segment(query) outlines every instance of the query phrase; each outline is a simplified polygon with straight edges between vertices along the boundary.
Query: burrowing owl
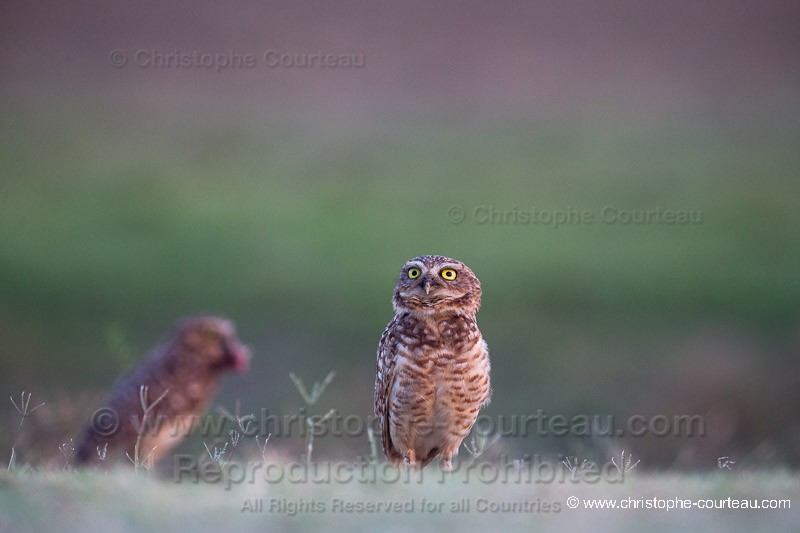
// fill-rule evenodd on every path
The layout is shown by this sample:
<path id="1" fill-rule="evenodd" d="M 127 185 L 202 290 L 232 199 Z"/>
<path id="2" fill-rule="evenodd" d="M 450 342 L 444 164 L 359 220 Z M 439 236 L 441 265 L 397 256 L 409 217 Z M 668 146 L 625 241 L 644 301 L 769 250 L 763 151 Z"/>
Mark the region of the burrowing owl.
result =
<path id="1" fill-rule="evenodd" d="M 420 256 L 406 262 L 400 272 L 392 301 L 396 315 L 384 331 L 378 347 L 374 410 L 381 423 L 383 449 L 388 461 L 423 467 L 438 456 L 443 470 L 451 470 L 453 457 L 476 421 L 479 409 L 490 400 L 490 364 L 487 346 L 478 328 L 475 316 L 481 304 L 481 285 L 473 272 L 462 262 L 442 256 Z"/>
<path id="2" fill-rule="evenodd" d="M 149 455 L 148 462 L 152 463 L 174 446 L 193 429 L 214 395 L 222 372 L 231 369 L 242 372 L 248 368 L 250 357 L 248 349 L 240 343 L 236 335 L 234 325 L 226 319 L 209 316 L 185 318 L 178 322 L 164 343 L 154 349 L 149 357 L 133 370 L 119 378 L 112 388 L 104 408 L 98 410 L 89 425 L 85 427 L 76 448 L 76 460 L 79 465 L 98 460 L 97 448 L 106 449 L 109 457 L 125 459 L 125 451 L 133 459 L 135 442 L 141 432 L 140 461 Z M 147 405 L 155 404 L 142 427 L 143 411 L 140 395 L 142 386 L 147 386 Z"/>

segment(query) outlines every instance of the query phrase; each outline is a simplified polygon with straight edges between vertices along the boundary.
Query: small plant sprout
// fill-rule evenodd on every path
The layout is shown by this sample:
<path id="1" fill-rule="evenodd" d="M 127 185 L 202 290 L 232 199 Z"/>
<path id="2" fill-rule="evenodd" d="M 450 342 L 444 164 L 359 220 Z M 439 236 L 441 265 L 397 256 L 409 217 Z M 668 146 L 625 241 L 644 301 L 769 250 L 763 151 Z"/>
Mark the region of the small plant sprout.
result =
<path id="1" fill-rule="evenodd" d="M 469 466 L 476 462 L 487 450 L 490 447 L 496 443 L 499 439 L 501 435 L 497 434 L 491 436 L 482 432 L 478 432 L 478 436 L 471 437 L 469 444 L 465 443 L 463 445 L 465 449 L 471 456 L 467 464 Z"/>
<path id="2" fill-rule="evenodd" d="M 207 453 L 212 462 L 217 463 L 220 467 L 224 467 L 225 461 L 225 454 L 228 444 L 226 441 L 221 448 L 214 446 L 213 451 L 210 449 L 206 443 L 203 443 Z"/>
<path id="3" fill-rule="evenodd" d="M 234 422 L 237 424 L 238 430 L 230 430 L 229 433 L 231 440 L 231 450 L 226 462 L 230 462 L 237 448 L 242 437 L 251 434 L 251 426 L 256 418 L 254 414 L 240 415 L 240 403 L 237 399 L 235 406 L 235 412 L 231 413 L 222 406 L 217 406 L 217 411 L 221 416 Z"/>
<path id="4" fill-rule="evenodd" d="M 94 469 L 95 472 L 99 467 L 99 466 L 103 464 L 106 459 L 107 453 L 108 443 L 105 443 L 103 447 L 97 446 L 96 450 L 99 462 Z"/>
<path id="5" fill-rule="evenodd" d="M 309 429 L 307 444 L 306 459 L 307 464 L 310 464 L 312 461 L 314 441 L 314 437 L 317 432 L 324 432 L 324 428 L 325 424 L 330 418 L 336 414 L 336 409 L 332 409 L 327 413 L 320 417 L 316 417 L 310 416 L 306 418 L 306 423 Z"/>
<path id="6" fill-rule="evenodd" d="M 720 470 L 726 469 L 731 470 L 736 463 L 735 461 L 728 456 L 724 456 L 717 459 L 717 465 Z"/>
<path id="7" fill-rule="evenodd" d="M 265 463 L 266 448 L 268 444 L 269 440 L 271 436 L 271 433 L 265 437 L 263 445 L 259 442 L 259 435 L 255 436 L 256 443 L 258 447 L 259 451 L 261 455 L 261 460 L 262 464 Z"/>
<path id="8" fill-rule="evenodd" d="M 622 474 L 626 474 L 631 471 L 635 469 L 640 464 L 640 460 L 633 461 L 633 457 L 629 453 L 626 459 L 624 449 L 620 454 L 619 458 L 613 457 L 612 456 L 611 460 L 614 465 Z"/>
<path id="9" fill-rule="evenodd" d="M 307 390 L 303 381 L 292 372 L 289 375 L 296 388 L 306 404 L 310 407 L 316 404 L 322 394 L 335 376 L 335 371 L 331 371 L 321 382 L 314 382 L 310 394 Z M 336 410 L 332 409 L 322 416 L 308 416 L 305 421 L 309 429 L 306 450 L 306 454 L 305 461 L 309 465 L 312 461 L 314 441 L 314 437 L 317 432 L 323 432 L 325 424 L 330 418 L 336 414 Z"/>
<path id="10" fill-rule="evenodd" d="M 32 393 L 28 393 L 27 398 L 24 390 L 21 394 L 19 405 L 12 396 L 10 398 L 11 402 L 21 417 L 20 422 L 15 433 L 12 443 L 11 454 L 7 468 L 7 472 L 14 469 L 16 465 L 16 448 L 18 439 L 26 417 L 28 416 L 41 406 L 45 405 L 44 402 L 30 408 L 30 404 Z"/>
<path id="11" fill-rule="evenodd" d="M 521 471 L 525 469 L 529 466 L 530 462 L 528 456 L 523 458 L 518 458 L 514 459 L 511 463 L 513 467 L 517 472 Z"/>
<path id="12" fill-rule="evenodd" d="M 230 429 L 229 434 L 231 438 L 232 448 L 233 448 L 231 454 L 235 449 L 237 447 L 242 435 L 239 431 L 231 430 Z M 230 456 L 229 459 L 230 461 Z"/>
<path id="13" fill-rule="evenodd" d="M 377 461 L 377 446 L 375 437 L 373 429 L 370 425 L 367 428 L 367 435 L 370 447 L 369 464 L 375 464 Z"/>
<path id="14" fill-rule="evenodd" d="M 64 471 L 68 468 L 70 461 L 75 451 L 73 440 L 74 439 L 70 438 L 68 443 L 66 442 L 60 445 L 59 449 L 65 458 L 65 462 L 63 468 Z"/>
<path id="15" fill-rule="evenodd" d="M 135 443 L 133 459 L 126 451 L 126 456 L 134 465 L 135 472 L 138 473 L 140 468 L 149 469 L 151 465 L 151 457 L 157 446 L 153 446 L 144 458 L 140 459 L 140 450 L 142 442 L 142 438 L 145 431 L 148 417 L 158 404 L 165 398 L 170 389 L 165 389 L 163 393 L 152 403 L 148 403 L 148 394 L 149 388 L 143 384 L 140 388 L 140 403 L 142 408 L 143 414 L 141 421 L 137 428 L 137 438 Z"/>
<path id="16" fill-rule="evenodd" d="M 561 461 L 570 473 L 572 478 L 575 479 L 589 471 L 593 471 L 596 467 L 595 463 L 586 459 L 581 460 L 579 461 L 577 457 L 564 456 Z"/>
<path id="17" fill-rule="evenodd" d="M 331 371 L 323 380 L 322 382 L 315 382 L 312 387 L 311 393 L 308 393 L 303 381 L 292 372 L 289 375 L 295 386 L 307 405 L 311 406 L 315 405 L 326 388 L 332 381 L 335 376 L 335 371 Z"/>

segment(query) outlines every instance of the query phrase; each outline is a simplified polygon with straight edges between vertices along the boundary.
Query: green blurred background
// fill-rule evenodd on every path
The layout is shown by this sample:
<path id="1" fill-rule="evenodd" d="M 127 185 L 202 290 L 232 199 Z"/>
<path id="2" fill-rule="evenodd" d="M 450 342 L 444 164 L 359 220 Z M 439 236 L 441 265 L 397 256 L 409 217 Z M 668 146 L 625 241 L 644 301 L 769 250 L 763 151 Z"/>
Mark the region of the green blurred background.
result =
<path id="1" fill-rule="evenodd" d="M 327 3 L 257 2 L 169 4 L 150 1 L 133 6 L 117 2 L 7 4 L 0 8 L 0 337 L 2 341 L 0 391 L 9 396 L 24 389 L 46 403 L 25 446 L 31 458 L 51 456 L 96 406 L 117 374 L 146 352 L 180 315 L 209 312 L 231 317 L 256 355 L 249 375 L 225 378 L 218 401 L 229 406 L 238 398 L 246 411 L 295 412 L 303 403 L 287 376 L 292 370 L 309 382 L 338 371 L 320 406 L 365 416 L 371 413 L 376 344 L 392 313 L 390 300 L 397 271 L 407 258 L 428 253 L 448 255 L 467 262 L 482 280 L 485 298 L 478 320 L 492 353 L 494 393 L 490 416 L 527 414 L 706 415 L 708 435 L 699 439 L 503 438 L 502 453 L 596 453 L 615 446 L 633 450 L 647 467 L 713 467 L 722 454 L 756 466 L 800 464 L 800 283 L 800 180 L 800 85 L 796 3 L 590 2 Z M 260 63 L 251 69 L 148 68 L 135 64 L 137 51 L 255 54 Z M 590 210 L 593 224 L 479 223 L 474 209 Z M 259 60 L 266 49 L 293 54 L 323 52 L 363 55 L 363 68 L 268 68 Z M 702 211 L 700 224 L 607 224 L 600 215 L 605 205 L 624 210 L 665 209 Z M 367 438 L 319 439 L 318 454 L 347 457 L 368 452 Z M 278 439 L 274 446 L 299 454 L 302 438 Z M 113 50 L 123 50 L 129 61 L 120 69 L 110 63 Z M 464 209 L 464 222 L 450 221 L 453 207 Z M 14 414 L 9 404 L 2 426 L 10 429 Z"/>

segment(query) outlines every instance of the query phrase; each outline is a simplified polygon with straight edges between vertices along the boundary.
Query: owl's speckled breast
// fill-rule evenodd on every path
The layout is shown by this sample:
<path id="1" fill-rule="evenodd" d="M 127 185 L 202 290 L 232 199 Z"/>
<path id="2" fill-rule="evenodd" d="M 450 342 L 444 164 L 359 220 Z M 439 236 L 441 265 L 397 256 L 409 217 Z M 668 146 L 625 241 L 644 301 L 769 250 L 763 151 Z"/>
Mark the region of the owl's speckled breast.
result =
<path id="1" fill-rule="evenodd" d="M 396 332 L 409 352 L 436 350 L 450 348 L 457 351 L 467 350 L 482 339 L 474 318 L 459 314 L 443 317 L 426 317 L 422 318 L 408 314 L 397 321 Z"/>
<path id="2" fill-rule="evenodd" d="M 488 350 L 476 323 L 475 316 L 480 306 L 481 294 L 480 282 L 471 270 L 462 262 L 442 256 L 420 256 L 406 262 L 399 275 L 392 300 L 395 316 L 382 335 L 378 348 L 374 402 L 376 415 L 381 419 L 383 450 L 391 462 L 423 467 L 438 456 L 444 470 L 452 470 L 452 458 L 476 421 L 478 412 L 490 397 L 490 367 Z"/>

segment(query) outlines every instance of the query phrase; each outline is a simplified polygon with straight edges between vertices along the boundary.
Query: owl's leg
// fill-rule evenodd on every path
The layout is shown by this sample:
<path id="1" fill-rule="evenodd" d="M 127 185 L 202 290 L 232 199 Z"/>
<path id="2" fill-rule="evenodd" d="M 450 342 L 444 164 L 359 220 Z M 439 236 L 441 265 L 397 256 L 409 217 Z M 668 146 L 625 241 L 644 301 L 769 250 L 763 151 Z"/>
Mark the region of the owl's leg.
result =
<path id="1" fill-rule="evenodd" d="M 391 419 L 390 432 L 390 439 L 397 454 L 401 456 L 403 465 L 407 468 L 414 468 L 418 466 L 415 444 L 416 436 L 413 427 L 408 416 L 396 415 Z"/>
<path id="2" fill-rule="evenodd" d="M 448 472 L 453 470 L 453 466 L 452 462 L 457 453 L 463 439 L 463 437 L 457 436 L 452 436 L 446 440 L 446 444 L 442 448 L 442 450 L 439 456 L 440 468 L 443 471 Z"/>
<path id="3" fill-rule="evenodd" d="M 418 467 L 417 462 L 415 450 L 411 447 L 405 452 L 403 459 L 403 463 L 405 467 L 410 469 Z"/>
<path id="4" fill-rule="evenodd" d="M 449 472 L 453 470 L 452 460 L 452 456 L 441 456 L 440 459 L 440 469 L 445 472 Z"/>

